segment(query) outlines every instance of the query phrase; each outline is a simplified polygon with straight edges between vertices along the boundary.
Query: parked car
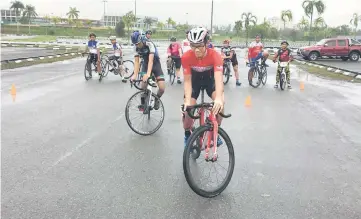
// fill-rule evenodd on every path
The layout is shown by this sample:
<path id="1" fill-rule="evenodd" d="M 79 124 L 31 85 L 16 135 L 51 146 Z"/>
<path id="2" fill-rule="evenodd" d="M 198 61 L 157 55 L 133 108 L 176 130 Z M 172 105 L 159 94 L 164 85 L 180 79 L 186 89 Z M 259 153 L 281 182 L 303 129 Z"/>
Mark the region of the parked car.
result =
<path id="1" fill-rule="evenodd" d="M 324 39 L 312 46 L 303 47 L 299 48 L 297 54 L 302 57 L 306 60 L 314 61 L 321 57 L 338 58 L 342 59 L 344 61 L 350 60 L 351 61 L 358 61 L 361 55 L 361 43 L 353 39 L 349 38 L 333 38 L 329 39 Z"/>

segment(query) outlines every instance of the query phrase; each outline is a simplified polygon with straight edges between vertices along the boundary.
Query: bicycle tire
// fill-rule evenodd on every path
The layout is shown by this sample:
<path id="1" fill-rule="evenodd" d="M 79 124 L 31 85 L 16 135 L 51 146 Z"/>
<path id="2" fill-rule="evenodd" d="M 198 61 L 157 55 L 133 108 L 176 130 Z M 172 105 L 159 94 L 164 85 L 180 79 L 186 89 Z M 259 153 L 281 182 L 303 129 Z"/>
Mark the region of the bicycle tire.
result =
<path id="1" fill-rule="evenodd" d="M 123 75 L 124 80 L 125 79 L 128 79 L 132 77 L 134 73 L 134 68 L 132 72 L 131 70 L 131 74 L 128 75 L 130 76 L 127 76 Z M 123 64 L 125 63 L 132 63 L 133 67 L 134 66 L 134 62 L 130 60 L 127 60 L 123 61 L 122 65 L 123 65 L 123 69 L 125 65 Z M 128 68 L 125 69 L 126 71 L 127 69 Z"/>
<path id="2" fill-rule="evenodd" d="M 228 64 L 226 65 L 228 66 L 223 69 L 223 74 L 226 78 L 226 80 L 223 80 L 224 85 L 226 85 L 228 83 L 230 76 L 230 70 Z M 226 74 L 225 72 L 226 70 Z"/>
<path id="3" fill-rule="evenodd" d="M 104 69 L 103 77 L 107 77 L 109 71 L 109 67 L 111 63 L 107 60 L 106 59 L 104 66 L 102 66 L 102 73 L 104 68 L 105 70 L 106 68 L 106 72 Z"/>
<path id="4" fill-rule="evenodd" d="M 90 78 L 91 67 L 91 63 L 90 63 L 87 61 L 85 65 L 84 72 L 84 76 L 86 81 L 88 81 L 91 77 Z M 86 73 L 89 72 L 89 74 Z M 90 76 L 87 76 L 88 75 Z"/>
<path id="5" fill-rule="evenodd" d="M 226 178 L 224 182 L 222 183 L 220 187 L 213 191 L 206 191 L 200 188 L 196 185 L 195 181 L 192 177 L 191 171 L 190 170 L 189 159 L 192 155 L 191 154 L 192 147 L 190 147 L 204 132 L 213 130 L 211 126 L 205 125 L 206 126 L 201 126 L 196 129 L 191 135 L 183 154 L 183 168 L 186 180 L 188 184 L 193 191 L 200 196 L 207 198 L 211 198 L 217 196 L 225 190 L 229 183 L 232 177 L 234 169 L 235 164 L 234 149 L 231 140 L 226 132 L 220 127 L 218 129 L 218 133 L 224 140 L 227 146 L 229 153 L 230 168 L 227 172 Z"/>
<path id="6" fill-rule="evenodd" d="M 258 80 L 256 85 L 253 84 L 252 79 L 250 81 L 250 76 L 252 72 L 253 69 L 253 77 L 251 78 L 257 77 L 259 73 L 258 72 L 257 68 L 255 67 L 253 67 L 249 69 L 248 75 L 249 85 L 253 87 L 254 88 L 256 88 L 260 86 L 260 84 L 259 80 Z"/>
<path id="7" fill-rule="evenodd" d="M 284 90 L 285 88 L 285 84 L 284 75 L 280 73 L 280 86 L 281 90 Z"/>
<path id="8" fill-rule="evenodd" d="M 137 92 L 131 96 L 127 102 L 125 109 L 125 115 L 128 126 L 132 129 L 131 130 L 140 135 L 145 136 L 151 135 L 158 131 L 159 129 L 162 125 L 164 121 L 165 113 L 164 105 L 163 104 L 161 100 L 156 94 L 152 93 L 152 97 L 153 95 L 154 99 L 158 99 L 160 102 L 159 104 L 163 111 L 163 115 L 162 118 L 156 128 L 149 132 L 141 132 L 133 127 L 129 117 L 129 106 L 132 100 L 135 96 L 140 95 L 146 91 L 139 91 Z M 158 110 L 160 110 L 159 108 Z"/>
<path id="9" fill-rule="evenodd" d="M 267 81 L 268 76 L 267 75 L 267 68 L 265 67 L 261 68 L 263 69 L 262 82 L 263 85 L 265 85 Z"/>
<path id="10" fill-rule="evenodd" d="M 173 85 L 175 80 L 175 73 L 176 69 L 175 68 L 175 64 L 173 60 L 171 68 L 171 72 L 169 76 L 170 77 L 170 81 L 171 85 Z"/>

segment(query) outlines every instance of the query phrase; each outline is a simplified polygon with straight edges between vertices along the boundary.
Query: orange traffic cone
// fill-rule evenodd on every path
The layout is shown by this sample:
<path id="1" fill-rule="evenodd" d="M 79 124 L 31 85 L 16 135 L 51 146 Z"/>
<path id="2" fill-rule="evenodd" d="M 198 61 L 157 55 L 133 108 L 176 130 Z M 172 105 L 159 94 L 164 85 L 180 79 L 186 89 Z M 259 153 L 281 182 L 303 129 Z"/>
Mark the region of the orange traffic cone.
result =
<path id="1" fill-rule="evenodd" d="M 302 80 L 300 83 L 300 90 L 303 91 L 304 89 L 304 82 Z"/>
<path id="2" fill-rule="evenodd" d="M 246 100 L 245 101 L 245 105 L 246 107 L 250 107 L 251 105 L 251 96 L 247 96 Z"/>
<path id="3" fill-rule="evenodd" d="M 10 92 L 11 95 L 14 103 L 16 96 L 16 89 L 14 84 L 13 83 L 10 91 Z"/>

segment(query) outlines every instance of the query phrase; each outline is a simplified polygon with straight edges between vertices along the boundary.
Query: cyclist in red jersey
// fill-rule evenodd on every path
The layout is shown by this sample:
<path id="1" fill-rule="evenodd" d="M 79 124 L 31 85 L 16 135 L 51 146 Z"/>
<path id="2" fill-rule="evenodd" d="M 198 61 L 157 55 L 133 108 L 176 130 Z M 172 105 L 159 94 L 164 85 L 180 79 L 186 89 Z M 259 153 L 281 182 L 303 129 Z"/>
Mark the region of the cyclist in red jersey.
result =
<path id="1" fill-rule="evenodd" d="M 245 58 L 250 65 L 250 67 L 254 67 L 257 60 L 262 59 L 262 65 L 263 65 L 267 67 L 269 66 L 265 63 L 269 55 L 267 51 L 263 51 L 264 46 L 261 41 L 261 37 L 260 35 L 256 35 L 255 41 L 252 42 L 249 46 L 248 51 Z M 249 80 L 252 80 L 253 76 L 253 74 L 249 74 Z"/>
<path id="2" fill-rule="evenodd" d="M 207 29 L 201 27 L 193 28 L 188 34 L 188 39 L 190 43 L 191 50 L 190 50 L 183 54 L 182 59 L 182 64 L 184 71 L 184 93 L 185 91 L 184 100 L 184 111 L 188 105 L 189 106 L 196 104 L 197 99 L 200 93 L 202 87 L 204 87 L 209 97 L 211 97 L 214 102 L 212 112 L 216 114 L 223 111 L 224 102 L 223 83 L 223 61 L 219 53 L 213 49 L 207 48 L 208 37 Z M 185 130 L 185 135 L 184 140 L 185 146 L 191 133 L 193 122 L 192 118 L 189 117 L 187 113 L 184 113 L 183 126 Z M 223 143 L 218 136 L 217 145 L 221 145 Z M 217 116 L 218 123 L 221 124 L 221 117 Z"/>

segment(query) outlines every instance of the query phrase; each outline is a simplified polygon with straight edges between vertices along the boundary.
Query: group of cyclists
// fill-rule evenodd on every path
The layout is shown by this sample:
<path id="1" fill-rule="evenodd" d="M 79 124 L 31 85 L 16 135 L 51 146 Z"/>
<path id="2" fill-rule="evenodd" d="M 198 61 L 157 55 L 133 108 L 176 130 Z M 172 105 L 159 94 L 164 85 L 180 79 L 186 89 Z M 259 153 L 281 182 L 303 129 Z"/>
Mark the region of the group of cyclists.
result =
<path id="1" fill-rule="evenodd" d="M 223 66 L 226 61 L 231 62 L 236 76 L 236 86 L 242 86 L 239 80 L 238 63 L 236 53 L 234 48 L 230 46 L 230 40 L 224 40 L 220 54 L 215 50 L 210 38 L 208 30 L 203 27 L 196 27 L 186 32 L 186 39 L 180 44 L 174 36 L 170 40 L 171 42 L 167 49 L 167 65 L 168 73 L 171 61 L 174 61 L 176 69 L 177 83 L 181 84 L 181 75 L 180 68 L 183 67 L 184 97 L 184 107 L 190 106 L 195 104 L 200 93 L 201 88 L 204 87 L 209 97 L 215 102 L 212 110 L 215 115 L 224 110 Z M 152 32 L 148 31 L 144 34 L 139 31 L 134 31 L 131 36 L 132 43 L 135 47 L 134 64 L 134 73 L 131 80 L 137 80 L 139 72 L 143 73 L 143 84 L 144 88 L 149 77 L 154 76 L 158 87 L 157 95 L 159 98 L 164 94 L 165 88 L 165 81 L 160 59 L 159 53 L 156 46 L 151 39 Z M 261 36 L 257 35 L 254 42 L 250 44 L 245 57 L 246 61 L 249 66 L 254 66 L 255 62 L 261 59 L 261 63 L 267 67 L 266 61 L 269 55 L 261 42 Z M 87 48 L 90 53 L 90 62 L 96 61 L 98 67 L 96 71 L 100 74 L 99 66 L 100 58 L 100 53 L 99 44 L 96 40 L 95 34 L 90 34 Z M 286 62 L 292 61 L 292 57 L 291 50 L 287 48 L 289 44 L 286 40 L 281 43 L 281 48 L 274 56 L 273 61 Z M 114 54 L 110 58 L 118 61 L 119 67 L 122 63 L 122 49 L 115 37 L 110 37 Z M 183 119 L 184 135 L 185 145 L 191 133 L 193 120 L 185 113 Z M 285 70 L 289 89 L 291 90 L 289 65 Z M 279 79 L 279 75 L 277 73 L 275 88 L 278 88 Z M 156 111 L 159 107 L 159 103 L 155 100 L 154 107 Z M 144 62 L 140 70 L 140 57 L 143 58 Z M 218 123 L 221 124 L 222 117 L 217 116 Z M 221 146 L 222 140 L 218 138 L 217 144 Z M 145 97 L 141 97 L 141 104 L 144 104 Z M 277 70 L 279 74 L 282 68 L 279 65 Z"/>

